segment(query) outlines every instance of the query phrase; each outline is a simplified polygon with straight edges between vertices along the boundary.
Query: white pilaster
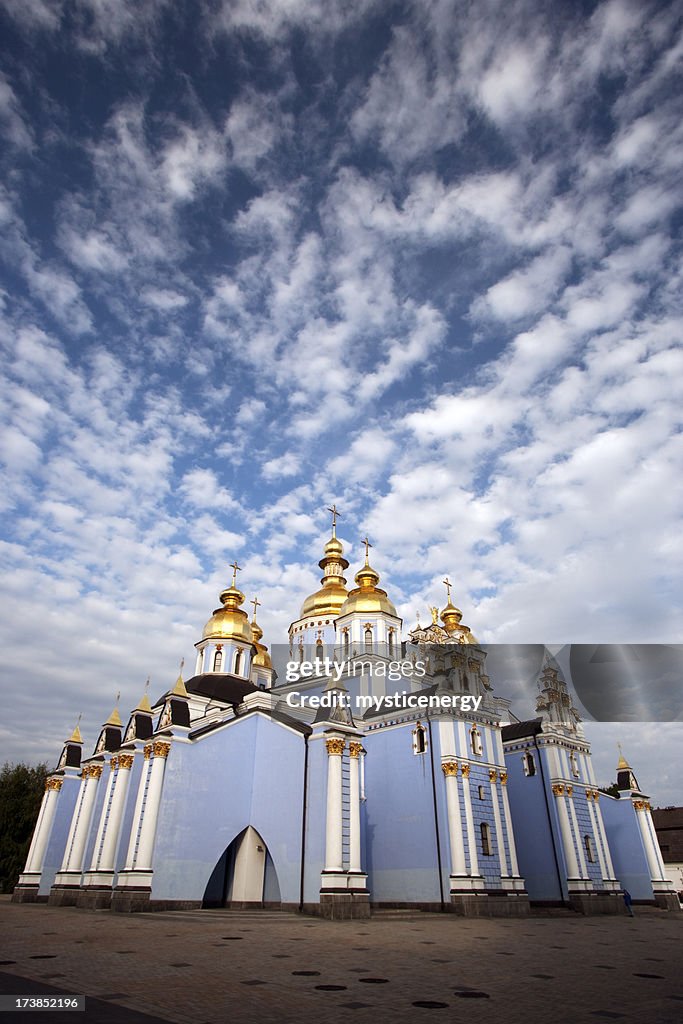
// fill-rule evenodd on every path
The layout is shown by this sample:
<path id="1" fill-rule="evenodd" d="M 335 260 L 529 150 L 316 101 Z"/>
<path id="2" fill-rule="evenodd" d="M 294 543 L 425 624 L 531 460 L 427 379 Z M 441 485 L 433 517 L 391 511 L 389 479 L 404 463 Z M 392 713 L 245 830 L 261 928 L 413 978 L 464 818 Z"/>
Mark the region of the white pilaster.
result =
<path id="1" fill-rule="evenodd" d="M 586 793 L 588 810 L 595 842 L 601 874 L 603 881 L 607 881 L 610 879 L 605 858 L 603 851 L 603 845 L 596 818 L 591 790 L 587 790 Z"/>
<path id="2" fill-rule="evenodd" d="M 60 875 L 63 871 L 81 873 L 84 866 L 85 851 L 99 782 L 104 766 L 100 763 L 86 764 L 82 772 L 81 791 L 75 808 Z M 59 883 L 59 875 L 55 881 Z"/>
<path id="3" fill-rule="evenodd" d="M 449 837 L 451 857 L 451 877 L 463 877 L 467 875 L 466 863 L 463 838 L 457 777 L 458 771 L 458 765 L 454 760 L 448 759 L 441 766 L 445 781 Z"/>
<path id="4" fill-rule="evenodd" d="M 43 861 L 53 822 L 58 798 L 63 782 L 61 778 L 51 777 L 46 780 L 44 794 L 38 819 L 26 862 L 24 874 L 38 874 L 42 871 Z"/>
<path id="5" fill-rule="evenodd" d="M 97 865 L 97 871 L 113 872 L 115 867 L 115 858 L 124 808 L 130 780 L 131 770 L 133 763 L 133 755 L 129 753 L 118 754 L 118 770 L 116 774 L 109 812 Z"/>
<path id="6" fill-rule="evenodd" d="M 361 861 L 360 808 L 360 760 L 363 748 L 361 742 L 350 742 L 349 746 L 350 760 L 350 795 L 349 848 L 349 872 L 358 873 L 362 872 Z"/>
<path id="7" fill-rule="evenodd" d="M 140 831 L 135 865 L 135 869 L 143 871 L 151 871 L 155 838 L 167 757 L 172 746 L 168 741 L 156 740 L 151 745 L 153 757 L 150 772 Z"/>
<path id="8" fill-rule="evenodd" d="M 514 834 L 508 795 L 507 790 L 507 783 L 508 775 L 507 771 L 500 771 L 501 793 L 503 805 L 503 811 L 505 820 L 512 875 L 514 877 L 519 877 L 519 873 Z"/>
<path id="9" fill-rule="evenodd" d="M 566 785 L 565 789 L 573 834 L 576 841 L 576 848 L 578 852 L 581 874 L 581 878 L 585 880 L 590 878 L 587 865 L 584 849 L 583 839 L 580 833 L 576 811 L 573 800 L 573 785 Z"/>
<path id="10" fill-rule="evenodd" d="M 579 880 L 579 868 L 574 847 L 568 813 L 564 796 L 565 784 L 553 784 L 552 788 L 556 801 L 562 841 L 569 880 Z"/>
<path id="11" fill-rule="evenodd" d="M 144 759 L 139 781 L 131 829 L 128 849 L 125 864 L 125 871 L 130 871 L 134 869 L 140 829 L 149 773 L 151 768 L 151 762 L 152 744 L 147 744 L 144 749 Z"/>
<path id="12" fill-rule="evenodd" d="M 342 794 L 342 756 L 346 741 L 342 738 L 330 738 L 325 741 L 328 757 L 326 823 L 326 833 L 325 872 L 339 873 L 343 872 Z"/>
<path id="13" fill-rule="evenodd" d="M 599 834 L 601 839 L 604 856 L 609 879 L 615 881 L 615 874 L 612 859 L 601 810 L 599 799 L 600 794 L 598 790 L 594 790 L 593 795 L 595 819 L 598 827 Z"/>

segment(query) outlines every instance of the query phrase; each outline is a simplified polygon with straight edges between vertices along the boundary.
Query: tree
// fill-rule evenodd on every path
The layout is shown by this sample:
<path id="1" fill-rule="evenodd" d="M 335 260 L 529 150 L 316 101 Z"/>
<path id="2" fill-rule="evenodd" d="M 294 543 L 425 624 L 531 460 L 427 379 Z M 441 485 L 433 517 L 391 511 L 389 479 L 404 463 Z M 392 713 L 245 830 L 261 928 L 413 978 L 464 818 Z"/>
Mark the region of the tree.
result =
<path id="1" fill-rule="evenodd" d="M 43 764 L 33 767 L 22 763 L 14 765 L 5 763 L 0 774 L 0 890 L 3 894 L 12 892 L 24 867 L 33 832 L 40 808 L 48 772 L 47 764 Z"/>
<path id="2" fill-rule="evenodd" d="M 608 786 L 599 786 L 598 789 L 606 794 L 619 799 L 619 793 L 618 784 L 615 782 Z"/>

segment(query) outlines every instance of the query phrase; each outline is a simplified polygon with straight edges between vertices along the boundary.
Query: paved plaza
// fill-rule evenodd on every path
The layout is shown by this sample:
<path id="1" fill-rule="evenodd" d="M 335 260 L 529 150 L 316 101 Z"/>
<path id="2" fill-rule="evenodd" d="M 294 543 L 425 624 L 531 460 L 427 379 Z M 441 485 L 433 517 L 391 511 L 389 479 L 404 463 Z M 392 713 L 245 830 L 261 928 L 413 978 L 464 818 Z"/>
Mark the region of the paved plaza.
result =
<path id="1" fill-rule="evenodd" d="M 637 917 L 581 917 L 570 912 L 519 920 L 464 919 L 452 915 L 388 912 L 364 922 L 332 922 L 280 912 L 204 911 L 127 915 L 34 905 L 16 905 L 0 899 L 0 992 L 14 994 L 53 992 L 86 995 L 86 1013 L 41 1013 L 36 1020 L 142 1024 L 164 1021 L 186 1024 L 345 1021 L 362 1022 L 440 1020 L 480 1023 L 551 1021 L 555 1024 L 620 1020 L 624 1022 L 679 1022 L 683 1016 L 683 915 L 637 908 Z M 26 1014 L 6 1013 L 0 1019 L 8 1024 Z"/>

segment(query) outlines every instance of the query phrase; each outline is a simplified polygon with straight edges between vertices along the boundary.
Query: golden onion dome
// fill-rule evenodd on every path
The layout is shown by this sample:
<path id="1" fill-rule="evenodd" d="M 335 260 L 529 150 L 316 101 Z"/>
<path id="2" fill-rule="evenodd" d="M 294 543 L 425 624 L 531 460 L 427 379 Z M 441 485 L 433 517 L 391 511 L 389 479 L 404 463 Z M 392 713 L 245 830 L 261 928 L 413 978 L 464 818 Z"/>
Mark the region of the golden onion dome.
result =
<path id="1" fill-rule="evenodd" d="M 345 578 L 343 574 L 350 564 L 343 556 L 343 546 L 336 536 L 336 530 L 329 541 L 325 544 L 323 557 L 318 564 L 323 571 L 320 589 L 306 598 L 302 605 L 300 618 L 311 616 L 324 616 L 336 618 L 348 595 Z"/>
<path id="2" fill-rule="evenodd" d="M 203 639 L 237 640 L 252 644 L 252 632 L 247 613 L 239 606 L 245 601 L 245 596 L 234 584 L 222 592 L 219 598 L 223 606 L 215 610 L 203 629 Z"/>
<path id="3" fill-rule="evenodd" d="M 385 591 L 377 586 L 380 580 L 380 574 L 369 565 L 367 550 L 365 564 L 355 576 L 356 588 L 350 592 L 338 615 L 345 615 L 351 612 L 374 613 L 378 612 L 397 617 L 396 608 L 389 599 Z"/>
<path id="4" fill-rule="evenodd" d="M 455 607 L 450 600 L 441 612 L 441 619 L 447 631 L 450 632 L 454 629 L 460 626 L 462 618 L 462 614 L 461 610 Z"/>

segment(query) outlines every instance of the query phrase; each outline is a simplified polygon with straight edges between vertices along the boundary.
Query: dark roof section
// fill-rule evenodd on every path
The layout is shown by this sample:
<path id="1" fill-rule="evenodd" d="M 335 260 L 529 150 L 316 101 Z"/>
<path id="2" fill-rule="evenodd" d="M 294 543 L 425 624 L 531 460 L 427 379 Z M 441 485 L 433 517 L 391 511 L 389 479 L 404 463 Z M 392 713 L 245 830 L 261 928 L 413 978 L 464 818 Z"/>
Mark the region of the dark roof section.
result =
<path id="1" fill-rule="evenodd" d="M 236 676 L 218 673 L 206 673 L 193 677 L 184 683 L 188 694 L 195 694 L 225 703 L 235 705 L 240 704 L 246 694 L 257 691 L 259 688 L 252 683 Z"/>
<path id="2" fill-rule="evenodd" d="M 509 741 L 513 741 L 537 735 L 542 732 L 542 718 L 536 718 L 536 719 L 513 723 L 502 728 L 501 733 L 503 742 Z"/>
<path id="3" fill-rule="evenodd" d="M 653 808 L 651 813 L 664 862 L 669 864 L 680 863 L 683 859 L 683 807 L 669 807 L 665 808 Z"/>

